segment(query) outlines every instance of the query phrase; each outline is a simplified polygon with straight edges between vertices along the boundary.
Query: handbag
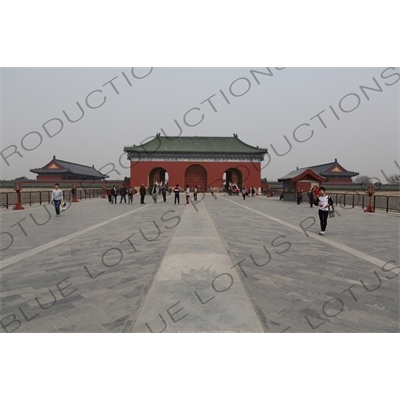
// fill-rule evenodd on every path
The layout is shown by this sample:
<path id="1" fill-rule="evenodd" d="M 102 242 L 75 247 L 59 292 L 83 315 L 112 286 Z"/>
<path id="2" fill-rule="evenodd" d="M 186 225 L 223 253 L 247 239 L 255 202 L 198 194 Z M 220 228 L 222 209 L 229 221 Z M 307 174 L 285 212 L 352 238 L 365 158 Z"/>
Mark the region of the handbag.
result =
<path id="1" fill-rule="evenodd" d="M 335 217 L 335 214 L 333 206 L 332 205 L 332 209 L 329 210 L 329 217 L 331 218 Z"/>

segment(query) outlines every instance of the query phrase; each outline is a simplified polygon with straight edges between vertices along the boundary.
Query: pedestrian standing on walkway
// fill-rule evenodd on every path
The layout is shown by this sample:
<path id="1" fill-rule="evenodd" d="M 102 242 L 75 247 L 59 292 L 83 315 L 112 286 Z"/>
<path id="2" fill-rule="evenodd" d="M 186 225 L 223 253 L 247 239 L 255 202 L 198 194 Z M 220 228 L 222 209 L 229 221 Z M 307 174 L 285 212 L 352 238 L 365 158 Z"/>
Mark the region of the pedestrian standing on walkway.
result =
<path id="1" fill-rule="evenodd" d="M 300 205 L 302 194 L 300 190 L 301 189 L 297 189 L 297 205 Z"/>
<path id="2" fill-rule="evenodd" d="M 114 184 L 111 190 L 112 194 L 111 199 L 112 197 L 112 203 L 115 204 L 117 203 L 118 190 L 116 188 Z"/>
<path id="3" fill-rule="evenodd" d="M 108 188 L 107 193 L 108 199 L 110 204 L 111 202 L 112 204 L 112 192 L 111 188 Z"/>
<path id="4" fill-rule="evenodd" d="M 60 215 L 60 205 L 63 200 L 63 193 L 61 189 L 59 189 L 59 185 L 57 182 L 55 185 L 55 189 L 53 189 L 51 199 L 51 203 L 54 203 L 56 215 L 56 217 L 59 217 Z"/>
<path id="5" fill-rule="evenodd" d="M 139 191 L 141 199 L 141 204 L 145 204 L 144 199 L 145 201 L 146 190 L 145 186 L 143 185 L 145 184 L 142 184 Z"/>
<path id="6" fill-rule="evenodd" d="M 319 215 L 321 230 L 320 235 L 325 235 L 325 231 L 326 229 L 329 211 L 329 206 L 333 205 L 333 201 L 331 197 L 327 195 L 324 187 L 321 187 L 319 190 L 318 204 L 319 208 Z"/>
<path id="7" fill-rule="evenodd" d="M 189 204 L 190 192 L 190 190 L 189 185 L 186 185 L 186 204 Z"/>
<path id="8" fill-rule="evenodd" d="M 312 188 L 309 192 L 309 200 L 310 208 L 312 208 L 314 203 L 314 188 Z"/>
<path id="9" fill-rule="evenodd" d="M 163 202 L 166 202 L 166 196 L 167 190 L 167 186 L 163 183 L 161 187 L 161 193 L 163 198 Z"/>
<path id="10" fill-rule="evenodd" d="M 157 203 L 158 191 L 158 187 L 156 183 L 155 182 L 151 190 L 151 193 L 154 203 Z"/>
<path id="11" fill-rule="evenodd" d="M 178 184 L 176 184 L 176 187 L 174 189 L 175 198 L 174 199 L 174 204 L 178 203 L 179 206 L 180 202 L 180 188 Z"/>
<path id="12" fill-rule="evenodd" d="M 123 199 L 126 204 L 126 193 L 127 193 L 126 189 L 124 185 L 121 185 L 119 192 L 121 198 L 120 199 L 120 203 L 121 205 Z"/>
<path id="13" fill-rule="evenodd" d="M 128 189 L 128 204 L 131 203 L 133 203 L 133 199 L 134 189 L 132 186 Z"/>
<path id="14" fill-rule="evenodd" d="M 194 189 L 194 201 L 197 201 L 197 192 L 198 194 L 197 184 Z"/>
<path id="15" fill-rule="evenodd" d="M 247 199 L 246 198 L 246 188 L 244 187 L 242 188 L 242 192 L 243 200 Z"/>
<path id="16" fill-rule="evenodd" d="M 251 193 L 252 197 L 255 197 L 255 190 L 253 186 L 251 189 Z"/>

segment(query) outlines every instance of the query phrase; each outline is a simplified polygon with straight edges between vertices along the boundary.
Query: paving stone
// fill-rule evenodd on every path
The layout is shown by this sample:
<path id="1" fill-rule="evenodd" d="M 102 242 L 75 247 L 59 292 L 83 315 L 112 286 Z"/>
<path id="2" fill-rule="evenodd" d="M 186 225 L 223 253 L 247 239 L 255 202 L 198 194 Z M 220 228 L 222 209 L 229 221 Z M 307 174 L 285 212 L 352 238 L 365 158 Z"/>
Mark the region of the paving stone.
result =
<path id="1" fill-rule="evenodd" d="M 320 237 L 316 209 L 264 197 L 249 198 L 245 202 L 237 196 L 207 196 L 195 207 L 173 206 L 171 197 L 164 203 L 141 205 L 136 202 L 132 205 L 119 204 L 112 208 L 106 200 L 94 199 L 76 203 L 58 219 L 53 216 L 45 225 L 34 225 L 30 213 L 40 222 L 48 217 L 43 207 L 0 213 L 1 226 L 13 234 L 15 243 L 0 254 L 1 263 L 30 250 L 34 253 L 0 269 L 0 317 L 5 325 L 13 319 L 8 317 L 13 314 L 22 324 L 13 332 L 149 332 L 146 322 L 155 331 L 162 331 L 164 324 L 159 315 L 168 323 L 165 332 L 245 332 L 254 331 L 294 333 L 299 332 L 399 332 L 399 276 L 391 279 L 400 269 L 385 273 L 381 266 L 394 259 L 398 266 L 399 215 L 392 213 L 365 214 L 359 209 L 338 210 L 340 215 L 328 221 L 326 237 Z M 300 223 L 310 217 L 316 218 L 314 225 L 307 230 L 308 236 L 300 229 Z M 47 305 L 53 301 L 48 289 L 53 291 L 58 301 L 47 310 L 40 309 L 35 298 Z M 219 275 L 217 286 L 233 284 L 226 292 L 216 292 L 211 283 Z M 335 314 L 341 307 L 337 298 L 343 302 L 343 310 L 334 317 L 324 316 L 324 310 Z M 50 243 L 76 233 L 80 235 L 56 245 Z M 371 290 L 379 284 L 374 272 L 381 278 L 381 287 L 368 293 L 361 281 Z M 170 311 L 180 320 L 174 323 L 166 310 L 175 305 Z M 67 293 L 76 289 L 71 295 L 63 298 L 57 284 Z M 19 308 L 30 318 L 40 312 L 36 318 L 26 322 Z M 21 218 L 27 237 L 16 224 Z M 42 252 L 34 252 L 39 246 L 46 246 Z M 357 300 L 347 290 L 353 285 L 351 289 Z M 241 261 L 242 269 L 236 264 Z M 204 303 L 200 302 L 194 290 Z"/>

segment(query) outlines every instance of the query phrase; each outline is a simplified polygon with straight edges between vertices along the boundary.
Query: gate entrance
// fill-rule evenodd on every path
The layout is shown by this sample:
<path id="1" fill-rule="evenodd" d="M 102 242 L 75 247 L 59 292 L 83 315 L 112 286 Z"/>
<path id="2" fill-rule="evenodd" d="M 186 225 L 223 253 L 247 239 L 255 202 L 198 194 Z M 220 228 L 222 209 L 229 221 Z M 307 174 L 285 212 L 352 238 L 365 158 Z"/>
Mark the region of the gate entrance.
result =
<path id="1" fill-rule="evenodd" d="M 242 174 L 238 169 L 234 168 L 225 171 L 226 177 L 225 188 L 228 189 L 230 183 L 236 185 L 241 189 L 243 186 L 243 178 Z"/>
<path id="2" fill-rule="evenodd" d="M 197 186 L 199 192 L 206 192 L 207 186 L 207 172 L 203 166 L 194 164 L 196 165 L 192 165 L 186 169 L 185 176 L 185 186 L 188 185 L 191 189 L 195 186 Z"/>
<path id="3" fill-rule="evenodd" d="M 167 176 L 167 172 L 164 168 L 158 167 L 153 169 L 152 169 L 149 174 L 149 179 L 148 186 L 152 186 L 155 182 L 160 183 L 165 182 L 167 179 L 166 174 Z"/>

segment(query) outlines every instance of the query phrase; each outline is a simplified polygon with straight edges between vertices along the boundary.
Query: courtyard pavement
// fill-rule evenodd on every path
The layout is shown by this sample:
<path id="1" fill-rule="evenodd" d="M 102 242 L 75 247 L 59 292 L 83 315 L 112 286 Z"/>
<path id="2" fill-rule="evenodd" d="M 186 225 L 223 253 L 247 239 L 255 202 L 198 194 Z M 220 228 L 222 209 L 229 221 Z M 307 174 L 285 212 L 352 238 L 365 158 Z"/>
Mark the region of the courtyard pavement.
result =
<path id="1" fill-rule="evenodd" d="M 325 236 L 319 236 L 318 208 L 280 201 L 276 198 L 257 197 L 244 199 L 237 196 L 198 194 L 198 201 L 186 205 L 181 193 L 181 205 L 173 205 L 173 195 L 155 205 L 149 195 L 144 206 L 135 194 L 133 204 L 110 204 L 107 199 L 93 199 L 71 204 L 57 219 L 52 205 L 26 207 L 23 211 L 1 210 L 0 293 L 0 332 L 265 332 L 270 333 L 289 332 L 399 332 L 399 213 L 365 213 L 359 208 L 336 208 L 336 216 L 329 219 Z"/>

